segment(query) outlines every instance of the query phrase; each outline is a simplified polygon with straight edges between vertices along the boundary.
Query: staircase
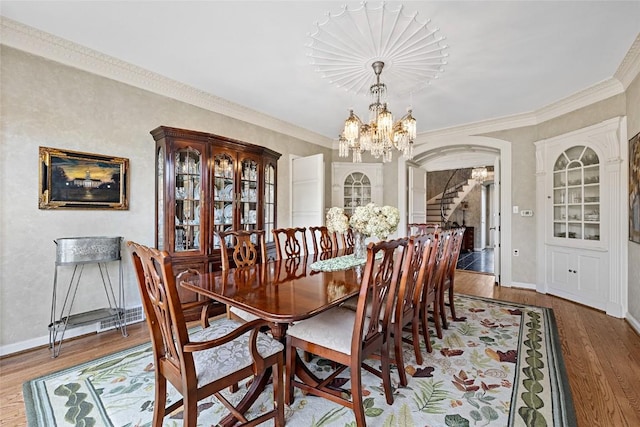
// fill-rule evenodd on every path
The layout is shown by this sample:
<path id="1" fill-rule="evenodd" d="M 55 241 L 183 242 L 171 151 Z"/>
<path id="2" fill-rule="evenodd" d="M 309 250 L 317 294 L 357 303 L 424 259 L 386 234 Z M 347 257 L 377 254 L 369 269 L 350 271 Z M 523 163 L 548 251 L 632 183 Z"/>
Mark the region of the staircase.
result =
<path id="1" fill-rule="evenodd" d="M 463 182 L 451 187 L 427 201 L 427 223 L 433 223 L 443 224 L 448 221 L 451 215 L 472 189 L 477 185 L 477 181 L 473 179 L 469 179 L 465 182 Z"/>

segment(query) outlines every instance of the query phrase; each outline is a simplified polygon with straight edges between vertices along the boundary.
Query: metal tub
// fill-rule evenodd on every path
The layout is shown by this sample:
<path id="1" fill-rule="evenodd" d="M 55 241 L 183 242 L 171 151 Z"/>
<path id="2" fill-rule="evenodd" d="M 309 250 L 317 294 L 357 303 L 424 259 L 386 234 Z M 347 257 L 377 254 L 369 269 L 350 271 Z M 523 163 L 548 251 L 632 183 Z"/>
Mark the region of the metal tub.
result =
<path id="1" fill-rule="evenodd" d="M 106 262 L 120 260 L 121 254 L 121 245 L 122 237 L 92 236 L 94 237 L 82 237 L 60 238 L 54 240 L 56 247 L 56 265 Z"/>

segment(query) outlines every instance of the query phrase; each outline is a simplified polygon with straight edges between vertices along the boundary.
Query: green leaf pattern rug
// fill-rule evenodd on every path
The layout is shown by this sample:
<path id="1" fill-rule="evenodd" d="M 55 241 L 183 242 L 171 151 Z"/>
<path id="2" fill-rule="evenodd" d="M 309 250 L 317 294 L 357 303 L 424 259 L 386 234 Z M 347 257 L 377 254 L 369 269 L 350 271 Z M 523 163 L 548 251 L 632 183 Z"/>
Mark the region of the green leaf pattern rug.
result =
<path id="1" fill-rule="evenodd" d="M 442 340 L 437 338 L 432 327 L 433 353 L 427 354 L 423 343 L 424 365 L 416 365 L 411 345 L 404 344 L 404 354 L 409 380 L 408 388 L 397 387 L 397 371 L 392 369 L 395 401 L 392 407 L 386 404 L 380 380 L 366 371 L 363 376 L 367 425 L 372 427 L 483 426 L 575 426 L 575 418 L 562 358 L 553 313 L 550 309 L 467 296 L 456 296 L 456 311 L 461 320 L 451 323 Z M 128 427 L 151 426 L 154 401 L 154 368 L 151 348 L 146 344 L 56 373 L 28 381 L 23 386 L 29 426 L 117 426 Z M 328 426 L 355 427 L 355 420 L 350 410 L 321 398 L 303 395 L 296 388 L 296 400 L 285 411 L 287 426 Z M 199 402 L 199 426 L 214 426 L 226 413 L 223 406 L 212 398 Z M 255 415 L 271 409 L 272 396 L 266 391 L 251 410 Z M 310 362 L 310 368 L 320 375 L 329 370 L 328 361 L 316 358 Z M 164 426 L 182 426 L 182 412 L 178 411 L 165 419 Z M 338 378 L 335 385 L 349 389 L 348 378 Z M 239 400 L 244 390 L 242 386 L 239 392 L 227 395 L 233 401 Z M 170 388 L 169 401 L 177 400 L 177 392 Z"/>

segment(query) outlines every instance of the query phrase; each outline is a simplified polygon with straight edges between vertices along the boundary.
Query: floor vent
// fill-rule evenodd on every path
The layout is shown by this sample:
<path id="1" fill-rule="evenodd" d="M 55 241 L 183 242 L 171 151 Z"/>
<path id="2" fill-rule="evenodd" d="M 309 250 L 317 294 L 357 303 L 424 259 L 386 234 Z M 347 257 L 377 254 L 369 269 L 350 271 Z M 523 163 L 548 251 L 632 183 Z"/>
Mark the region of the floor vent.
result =
<path id="1" fill-rule="evenodd" d="M 137 306 L 125 309 L 125 319 L 126 324 L 131 324 L 139 322 L 144 320 L 143 310 L 142 306 Z M 117 323 L 114 318 L 104 320 L 99 323 L 97 328 L 97 332 L 102 332 L 108 330 L 113 329 L 117 327 Z"/>

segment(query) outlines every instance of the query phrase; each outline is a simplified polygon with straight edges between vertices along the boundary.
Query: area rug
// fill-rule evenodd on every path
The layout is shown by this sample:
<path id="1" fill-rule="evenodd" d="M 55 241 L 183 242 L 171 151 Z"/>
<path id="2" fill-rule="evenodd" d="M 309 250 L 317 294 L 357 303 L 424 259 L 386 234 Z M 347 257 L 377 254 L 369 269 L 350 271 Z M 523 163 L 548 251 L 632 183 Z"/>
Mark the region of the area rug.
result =
<path id="1" fill-rule="evenodd" d="M 442 340 L 432 335 L 433 352 L 426 355 L 423 365 L 416 365 L 412 347 L 405 344 L 404 353 L 409 380 L 408 388 L 394 387 L 395 402 L 391 406 L 386 404 L 380 380 L 366 371 L 363 376 L 367 425 L 372 427 L 453 426 L 574 426 L 576 421 L 553 313 L 551 309 L 467 296 L 456 296 L 455 303 L 459 320 L 451 323 Z M 151 347 L 146 344 L 26 382 L 23 388 L 29 426 L 120 426 L 125 427 L 151 425 L 154 402 L 154 370 Z M 296 389 L 296 401 L 285 409 L 287 426 L 327 426 L 356 427 L 352 411 L 321 398 L 303 395 Z M 212 398 L 199 402 L 198 426 L 213 426 L 226 414 L 222 405 Z M 250 410 L 255 416 L 272 408 L 272 396 L 269 388 Z M 165 418 L 164 426 L 182 426 L 182 412 L 178 412 Z M 311 368 L 320 375 L 327 369 L 327 361 L 314 359 L 309 362 Z M 242 386 L 240 392 L 229 394 L 230 400 L 239 400 L 243 392 Z M 177 400 L 177 391 L 170 389 L 169 401 Z M 392 370 L 393 380 L 397 382 L 397 371 Z M 349 386 L 347 379 L 342 386 Z"/>

